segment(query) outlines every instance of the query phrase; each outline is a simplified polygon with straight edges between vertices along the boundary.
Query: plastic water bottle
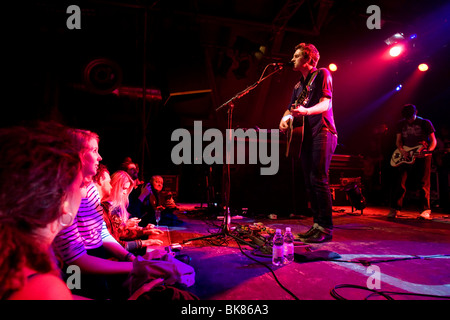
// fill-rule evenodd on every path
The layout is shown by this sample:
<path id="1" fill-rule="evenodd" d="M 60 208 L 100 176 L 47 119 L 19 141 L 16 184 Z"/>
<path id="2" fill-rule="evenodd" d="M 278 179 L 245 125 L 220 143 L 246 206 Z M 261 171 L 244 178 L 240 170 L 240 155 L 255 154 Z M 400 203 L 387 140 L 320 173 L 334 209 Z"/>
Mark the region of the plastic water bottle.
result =
<path id="1" fill-rule="evenodd" d="M 288 264 L 294 261 L 294 238 L 290 227 L 286 227 L 286 230 L 284 236 L 284 243 L 283 245 L 284 249 L 284 253 L 285 263 Z"/>
<path id="2" fill-rule="evenodd" d="M 281 233 L 281 229 L 276 229 L 276 232 L 273 239 L 272 254 L 272 261 L 273 265 L 277 266 L 281 266 L 284 262 L 283 238 L 283 236 Z"/>

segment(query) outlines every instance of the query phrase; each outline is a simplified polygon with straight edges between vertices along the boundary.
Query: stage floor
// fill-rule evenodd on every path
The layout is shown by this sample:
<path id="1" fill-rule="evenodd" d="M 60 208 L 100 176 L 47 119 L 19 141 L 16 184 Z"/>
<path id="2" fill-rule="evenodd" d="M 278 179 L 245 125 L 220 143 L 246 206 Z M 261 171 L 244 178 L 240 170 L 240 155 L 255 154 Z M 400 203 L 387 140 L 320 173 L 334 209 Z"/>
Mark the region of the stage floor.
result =
<path id="1" fill-rule="evenodd" d="M 249 245 L 237 243 L 232 237 L 219 237 L 204 240 L 184 241 L 197 237 L 221 231 L 222 221 L 209 211 L 192 204 L 180 204 L 180 210 L 176 214 L 184 224 L 176 227 L 166 227 L 170 234 L 165 243 L 180 243 L 182 247 L 180 253 L 189 255 L 196 272 L 195 284 L 188 289 L 202 300 L 331 300 L 337 299 L 330 293 L 334 290 L 341 298 L 350 300 L 377 299 L 387 299 L 386 296 L 375 295 L 369 296 L 372 292 L 365 289 L 374 289 L 389 293 L 388 297 L 397 300 L 410 300 L 437 299 L 426 295 L 450 296 L 450 217 L 446 214 L 435 213 L 431 221 L 419 220 L 417 212 L 405 211 L 395 220 L 386 219 L 388 208 L 366 207 L 361 216 L 359 211 L 351 212 L 351 207 L 334 207 L 333 219 L 335 227 L 333 237 L 333 241 L 321 244 L 312 244 L 307 247 L 298 247 L 296 251 L 308 258 L 315 254 L 331 252 L 339 254 L 340 258 L 334 260 L 322 261 L 295 262 L 279 267 L 272 266 L 271 257 Z M 259 223 L 269 228 L 280 228 L 284 231 L 285 227 L 290 226 L 294 233 L 305 232 L 312 224 L 312 218 L 306 216 L 272 219 L 264 215 L 247 217 L 233 216 L 231 224 L 231 234 L 243 227 Z M 404 295 L 400 293 L 412 293 L 421 295 Z"/>

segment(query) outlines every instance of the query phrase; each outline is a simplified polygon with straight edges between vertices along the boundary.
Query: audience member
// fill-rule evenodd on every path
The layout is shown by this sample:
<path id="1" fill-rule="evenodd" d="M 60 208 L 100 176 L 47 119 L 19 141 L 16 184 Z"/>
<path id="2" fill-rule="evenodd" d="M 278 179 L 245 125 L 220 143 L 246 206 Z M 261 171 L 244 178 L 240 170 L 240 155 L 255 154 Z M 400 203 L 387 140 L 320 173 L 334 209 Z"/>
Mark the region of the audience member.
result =
<path id="1" fill-rule="evenodd" d="M 51 246 L 53 239 L 60 230 L 71 223 L 80 205 L 81 193 L 80 187 L 83 179 L 81 161 L 78 153 L 64 137 L 64 127 L 51 123 L 43 123 L 44 126 L 0 128 L 0 197 L 0 295 L 0 299 L 41 300 L 72 299 L 72 295 L 67 286 L 61 278 Z"/>
<path id="2" fill-rule="evenodd" d="M 82 169 L 84 181 L 81 204 L 72 224 L 60 232 L 55 238 L 54 245 L 57 252 L 67 265 L 75 264 L 80 267 L 83 277 L 83 285 L 80 291 L 73 290 L 74 293 L 91 298 L 110 298 L 109 293 L 107 279 L 115 279 L 114 275 L 126 275 L 131 271 L 133 266 L 131 262 L 135 257 L 121 246 L 110 234 L 103 219 L 99 193 L 92 180 L 102 159 L 98 151 L 99 136 L 91 131 L 76 129 L 69 129 L 68 134 L 75 147 L 79 152 L 82 163 Z M 114 257 L 121 261 L 111 261 L 106 258 Z"/>
<path id="3" fill-rule="evenodd" d="M 136 188 L 145 182 L 141 180 L 139 178 L 139 167 L 137 163 L 134 163 L 130 157 L 126 157 L 120 167 L 120 169 L 126 172 L 130 175 L 133 180 L 134 184 L 134 189 L 138 189 Z"/>
<path id="4" fill-rule="evenodd" d="M 126 251 L 108 232 L 102 219 L 99 194 L 92 178 L 98 168 L 101 158 L 98 152 L 98 136 L 88 131 L 67 128 L 57 124 L 45 124 L 32 129 L 21 127 L 0 130 L 0 176 L 2 183 L 0 187 L 0 241 L 2 248 L 0 255 L 0 299 L 71 299 L 73 296 L 61 277 L 65 270 L 59 270 L 56 263 L 57 253 L 66 264 L 76 265 L 81 269 L 82 291 L 90 298 L 135 298 L 136 294 L 131 287 L 123 287 L 124 280 L 136 274 L 135 270 L 147 260 L 136 260 L 134 263 L 108 260 L 104 258 L 104 250 L 124 260 L 134 260 L 134 256 Z M 181 280 L 177 264 L 169 261 L 154 261 L 146 269 L 150 282 L 146 282 L 139 290 L 139 295 L 151 289 L 157 300 L 161 290 L 174 293 L 169 299 L 195 298 L 195 295 L 159 283 L 166 280 L 169 285 Z M 105 282 L 105 275 L 122 275 L 119 281 Z M 180 297 L 180 292 L 186 296 Z M 115 287 L 108 287 L 111 283 Z"/>
<path id="5" fill-rule="evenodd" d="M 156 235 L 164 233 L 160 230 L 153 227 L 155 226 L 150 224 L 143 228 L 137 225 L 140 220 L 136 218 L 129 218 L 129 214 L 127 210 L 129 200 L 128 197 L 133 187 L 133 180 L 125 171 L 119 170 L 110 177 L 111 192 L 102 196 L 102 205 L 104 209 L 104 219 L 111 235 L 128 251 L 136 253 L 139 249 L 154 245 L 162 245 L 163 241 L 156 239 L 141 239 L 150 235 Z M 103 170 L 103 175 L 109 176 L 108 170 Z"/>
<path id="6" fill-rule="evenodd" d="M 98 190 L 101 201 L 110 195 L 112 190 L 110 173 L 108 169 L 105 165 L 100 163 L 98 167 L 97 172 L 93 177 L 92 179 Z"/>
<path id="7" fill-rule="evenodd" d="M 137 217 L 141 219 L 139 226 L 145 226 L 148 224 L 156 224 L 155 214 L 155 210 L 161 210 L 161 216 L 160 225 L 175 226 L 180 225 L 184 222 L 178 220 L 177 216 L 173 213 L 175 209 L 177 209 L 172 196 L 166 197 L 164 196 L 162 191 L 164 182 L 162 177 L 158 175 L 153 175 L 150 181 L 142 187 L 139 195 L 132 205 L 131 202 L 128 210 L 133 217 Z"/>
<path id="8" fill-rule="evenodd" d="M 91 131 L 76 129 L 70 129 L 67 134 L 80 155 L 84 180 L 81 204 L 72 224 L 58 234 L 54 242 L 54 247 L 67 265 L 76 265 L 81 269 L 83 284 L 80 289 L 71 290 L 82 296 L 95 299 L 121 299 L 128 298 L 131 293 L 123 286 L 123 282 L 135 267 L 133 262 L 136 257 L 125 249 L 109 232 L 103 219 L 103 209 L 101 205 L 99 192 L 92 179 L 95 175 L 102 159 L 98 151 L 99 136 Z M 154 269 L 147 269 L 150 274 L 157 274 L 157 278 L 173 278 L 174 268 L 159 268 L 158 262 L 154 262 Z"/>
<path id="9" fill-rule="evenodd" d="M 130 157 L 126 157 L 120 167 L 120 169 L 127 172 L 131 176 L 134 181 L 134 186 L 129 196 L 129 200 L 128 211 L 132 217 L 139 219 L 141 218 L 144 212 L 142 212 L 142 203 L 139 199 L 142 190 L 144 181 L 139 179 L 139 167 L 137 163 L 134 163 Z M 144 227 L 149 224 L 147 220 L 147 223 L 141 222 L 140 226 Z"/>

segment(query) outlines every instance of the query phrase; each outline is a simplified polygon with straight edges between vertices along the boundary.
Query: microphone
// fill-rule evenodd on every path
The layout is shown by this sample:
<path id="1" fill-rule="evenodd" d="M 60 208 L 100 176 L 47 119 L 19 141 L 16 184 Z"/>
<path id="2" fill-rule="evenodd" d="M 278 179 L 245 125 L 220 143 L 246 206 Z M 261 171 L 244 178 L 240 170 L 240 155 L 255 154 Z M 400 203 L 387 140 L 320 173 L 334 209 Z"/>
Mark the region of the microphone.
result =
<path id="1" fill-rule="evenodd" d="M 291 61 L 287 62 L 279 62 L 271 63 L 271 65 L 279 67 L 282 67 L 293 66 L 294 63 Z"/>

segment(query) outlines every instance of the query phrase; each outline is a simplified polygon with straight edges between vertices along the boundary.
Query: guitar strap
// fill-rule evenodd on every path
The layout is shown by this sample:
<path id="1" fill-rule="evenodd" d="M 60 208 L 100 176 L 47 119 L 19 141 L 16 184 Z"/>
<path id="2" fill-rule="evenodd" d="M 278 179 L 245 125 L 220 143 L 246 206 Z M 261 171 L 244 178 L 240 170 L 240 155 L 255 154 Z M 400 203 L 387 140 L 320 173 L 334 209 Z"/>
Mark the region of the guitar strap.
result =
<path id="1" fill-rule="evenodd" d="M 318 73 L 318 70 L 314 71 L 305 87 L 304 87 L 302 91 L 297 98 L 296 101 L 299 102 L 298 99 L 304 95 L 304 94 L 310 90 L 311 85 L 314 81 Z"/>
<path id="2" fill-rule="evenodd" d="M 318 70 L 316 70 L 312 75 L 306 87 L 307 90 L 309 91 L 311 85 L 315 79 L 318 73 Z"/>

